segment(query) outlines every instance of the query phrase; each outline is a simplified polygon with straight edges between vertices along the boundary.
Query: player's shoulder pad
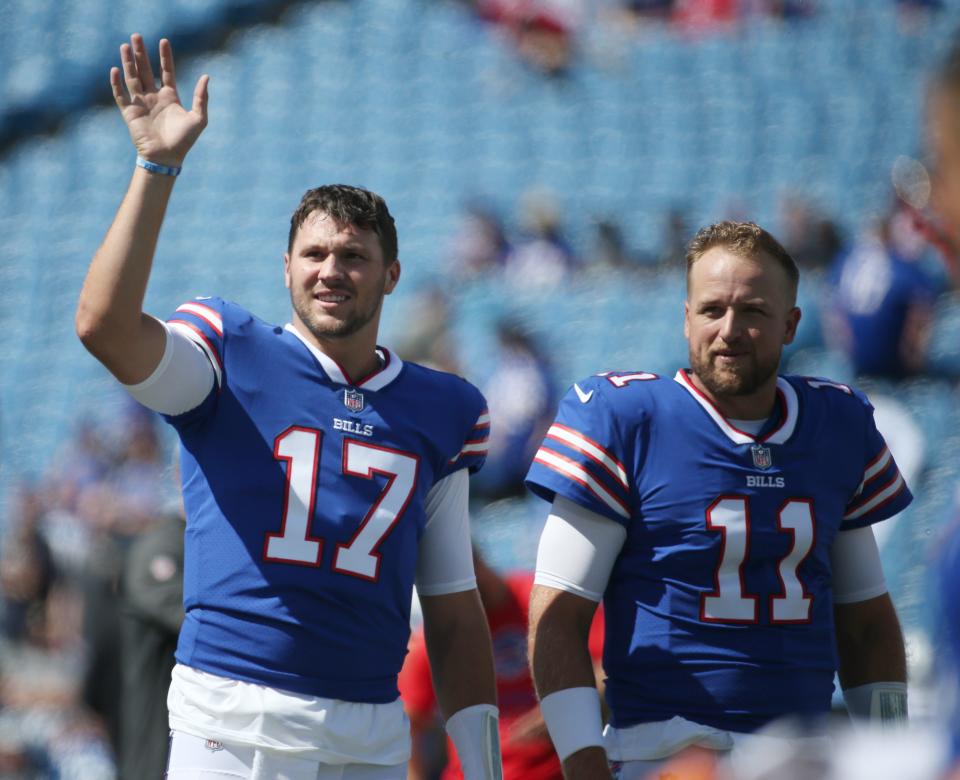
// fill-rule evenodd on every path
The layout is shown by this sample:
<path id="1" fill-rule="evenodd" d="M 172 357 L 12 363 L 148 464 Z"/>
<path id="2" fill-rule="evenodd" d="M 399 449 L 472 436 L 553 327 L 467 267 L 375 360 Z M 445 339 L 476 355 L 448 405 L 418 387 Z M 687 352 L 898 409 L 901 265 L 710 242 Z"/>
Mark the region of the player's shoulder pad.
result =
<path id="1" fill-rule="evenodd" d="M 656 391 L 656 386 L 662 385 L 664 378 L 652 372 L 638 371 L 603 371 L 573 383 L 563 400 L 587 406 L 596 398 L 613 407 L 626 405 L 635 410 L 638 402 L 638 396 L 643 396 Z"/>
<path id="2" fill-rule="evenodd" d="M 428 391 L 432 390 L 440 394 L 456 396 L 460 403 L 469 402 L 475 403 L 479 401 L 484 407 L 483 395 L 475 385 L 457 374 L 455 374 L 408 360 L 404 360 L 403 364 L 410 373 L 411 378 Z"/>
<path id="3" fill-rule="evenodd" d="M 442 399 L 463 410 L 464 416 L 475 420 L 487 407 L 486 401 L 480 390 L 466 379 L 458 375 L 410 361 L 404 361 L 404 367 L 409 373 L 410 379 L 418 383 L 418 391 L 428 397 Z"/>
<path id="4" fill-rule="evenodd" d="M 181 321 L 209 328 L 217 337 L 222 337 L 225 329 L 232 331 L 253 323 L 267 324 L 261 322 L 250 312 L 240 305 L 216 296 L 201 295 L 193 298 L 180 305 L 167 322 Z"/>
<path id="5" fill-rule="evenodd" d="M 209 311 L 222 316 L 225 309 L 230 306 L 229 302 L 218 296 L 202 295 L 198 295 L 177 306 L 176 313 L 193 313 Z"/>
<path id="6" fill-rule="evenodd" d="M 406 391 L 416 393 L 417 415 L 423 415 L 435 429 L 435 443 L 445 459 L 436 477 L 441 478 L 464 467 L 474 474 L 483 466 L 488 451 L 491 420 L 486 400 L 479 389 L 460 376 L 414 363 L 404 362 Z"/>
<path id="7" fill-rule="evenodd" d="M 845 410 L 849 413 L 854 410 L 873 412 L 873 406 L 868 398 L 863 392 L 849 384 L 835 381 L 828 378 L 816 376 L 785 375 L 782 378 L 789 382 L 797 391 L 801 397 L 813 403 L 827 404 L 840 410 Z"/>

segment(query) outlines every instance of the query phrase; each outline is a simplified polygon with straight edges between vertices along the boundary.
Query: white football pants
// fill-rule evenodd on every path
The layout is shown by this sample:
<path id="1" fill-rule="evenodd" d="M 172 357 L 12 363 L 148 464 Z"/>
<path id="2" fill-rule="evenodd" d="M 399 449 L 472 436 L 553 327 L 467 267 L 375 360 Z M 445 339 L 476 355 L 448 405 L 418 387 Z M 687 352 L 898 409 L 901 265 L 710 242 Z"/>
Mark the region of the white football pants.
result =
<path id="1" fill-rule="evenodd" d="M 252 746 L 217 742 L 172 730 L 166 778 L 170 780 L 405 780 L 407 776 L 407 763 L 390 766 L 363 764 L 330 765 Z"/>

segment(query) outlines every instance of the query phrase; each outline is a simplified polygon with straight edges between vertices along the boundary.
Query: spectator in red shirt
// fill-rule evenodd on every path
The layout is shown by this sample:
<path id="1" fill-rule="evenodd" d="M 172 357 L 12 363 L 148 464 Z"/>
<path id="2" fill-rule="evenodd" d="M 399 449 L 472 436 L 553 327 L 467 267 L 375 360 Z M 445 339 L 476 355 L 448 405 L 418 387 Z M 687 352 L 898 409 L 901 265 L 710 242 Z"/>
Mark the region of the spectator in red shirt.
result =
<path id="1" fill-rule="evenodd" d="M 528 604 L 534 576 L 533 572 L 517 572 L 501 576 L 487 565 L 475 551 L 474 564 L 478 587 L 488 619 L 494 652 L 504 780 L 561 780 L 562 772 L 541 715 L 529 671 L 527 656 Z M 432 729 L 439 726 L 439 717 L 422 630 L 411 637 L 410 649 L 399 677 L 400 694 L 411 723 L 413 752 L 408 776 L 409 780 L 428 780 L 433 777 L 428 736 Z M 603 677 L 600 663 L 602 654 L 603 626 L 602 610 L 598 610 L 591 629 L 589 647 L 600 681 Z M 453 745 L 448 741 L 446 751 L 448 759 L 440 780 L 461 780 L 463 776 Z"/>

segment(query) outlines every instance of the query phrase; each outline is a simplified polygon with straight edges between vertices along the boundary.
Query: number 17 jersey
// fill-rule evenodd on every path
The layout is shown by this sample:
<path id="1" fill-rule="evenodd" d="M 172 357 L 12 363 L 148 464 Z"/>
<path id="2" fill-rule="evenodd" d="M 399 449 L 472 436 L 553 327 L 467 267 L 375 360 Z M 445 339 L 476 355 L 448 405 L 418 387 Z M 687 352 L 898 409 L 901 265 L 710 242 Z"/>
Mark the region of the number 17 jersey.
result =
<path id="1" fill-rule="evenodd" d="M 217 377 L 212 390 L 198 407 L 169 419 L 181 438 L 181 474 L 186 515 L 184 582 L 185 617 L 176 653 L 178 663 L 224 677 L 318 697 L 355 702 L 388 703 L 398 697 L 396 681 L 406 650 L 419 543 L 428 521 L 426 498 L 434 484 L 461 469 L 476 470 L 484 461 L 490 419 L 479 390 L 458 377 L 402 361 L 381 349 L 382 369 L 357 381 L 292 329 L 266 324 L 240 307 L 215 297 L 184 303 L 169 321 L 169 327 L 188 337 L 206 353 Z M 471 583 L 444 583 L 451 591 L 474 587 Z"/>
<path id="2" fill-rule="evenodd" d="M 850 387 L 818 379 L 790 376 L 778 377 L 776 411 L 756 437 L 736 428 L 696 387 L 688 373 L 680 371 L 673 380 L 645 373 L 599 375 L 577 384 L 564 400 L 528 475 L 529 488 L 548 500 L 563 496 L 624 526 L 627 534 L 604 593 L 606 693 L 615 728 L 678 717 L 729 731 L 749 732 L 782 715 L 828 712 L 837 664 L 831 589 L 830 547 L 839 532 L 872 524 L 903 509 L 912 498 L 874 422 L 868 400 Z"/>

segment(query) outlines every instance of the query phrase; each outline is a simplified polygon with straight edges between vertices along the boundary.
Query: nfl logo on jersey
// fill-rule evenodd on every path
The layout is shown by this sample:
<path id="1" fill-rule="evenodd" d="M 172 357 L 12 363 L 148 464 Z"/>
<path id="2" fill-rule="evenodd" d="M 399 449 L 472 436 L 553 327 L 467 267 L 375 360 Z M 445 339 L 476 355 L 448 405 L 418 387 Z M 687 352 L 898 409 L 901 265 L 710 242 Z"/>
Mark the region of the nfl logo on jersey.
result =
<path id="1" fill-rule="evenodd" d="M 772 463 L 772 455 L 769 447 L 754 444 L 751 448 L 753 463 L 756 468 L 767 469 L 771 467 Z"/>
<path id="2" fill-rule="evenodd" d="M 359 412 L 363 410 L 364 406 L 364 397 L 362 393 L 358 391 L 349 389 L 345 389 L 343 403 L 352 412 Z"/>

